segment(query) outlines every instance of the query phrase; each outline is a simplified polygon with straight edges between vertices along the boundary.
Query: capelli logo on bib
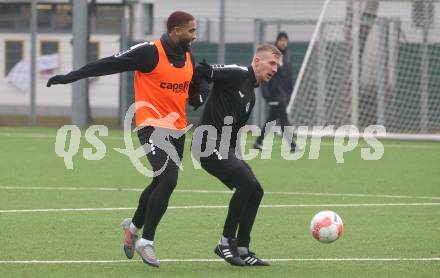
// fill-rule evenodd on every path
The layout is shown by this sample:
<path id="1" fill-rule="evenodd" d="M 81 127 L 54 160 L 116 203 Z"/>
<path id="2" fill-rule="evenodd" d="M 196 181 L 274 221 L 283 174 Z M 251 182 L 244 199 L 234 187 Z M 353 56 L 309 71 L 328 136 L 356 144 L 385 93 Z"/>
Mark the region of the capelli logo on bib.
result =
<path id="1" fill-rule="evenodd" d="M 183 93 L 188 90 L 190 82 L 188 81 L 183 82 L 185 83 L 173 83 L 161 82 L 160 84 L 160 88 L 170 90 L 175 93 Z"/>

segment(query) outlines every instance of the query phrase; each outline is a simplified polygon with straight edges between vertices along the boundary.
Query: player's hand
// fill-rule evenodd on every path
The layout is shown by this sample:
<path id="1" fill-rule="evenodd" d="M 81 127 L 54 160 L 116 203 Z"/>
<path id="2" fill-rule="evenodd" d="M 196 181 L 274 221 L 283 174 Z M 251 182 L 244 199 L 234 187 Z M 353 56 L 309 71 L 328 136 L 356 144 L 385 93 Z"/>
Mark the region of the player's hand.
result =
<path id="1" fill-rule="evenodd" d="M 196 66 L 195 71 L 195 75 L 209 81 L 213 80 L 212 79 L 213 71 L 212 67 L 203 60 L 203 61 Z"/>
<path id="2" fill-rule="evenodd" d="M 46 85 L 48 87 L 52 86 L 50 85 L 62 84 L 66 84 L 65 80 L 64 79 L 64 75 L 56 75 L 52 77 L 51 77 L 48 81 Z"/>

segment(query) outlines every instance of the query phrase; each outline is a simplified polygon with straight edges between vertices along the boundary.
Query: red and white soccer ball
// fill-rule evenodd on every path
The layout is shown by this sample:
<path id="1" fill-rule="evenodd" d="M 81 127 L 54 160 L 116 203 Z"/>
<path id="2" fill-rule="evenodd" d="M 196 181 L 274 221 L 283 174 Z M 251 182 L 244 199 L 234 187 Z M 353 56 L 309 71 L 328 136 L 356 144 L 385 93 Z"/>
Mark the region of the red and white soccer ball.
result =
<path id="1" fill-rule="evenodd" d="M 321 211 L 314 216 L 311 221 L 310 226 L 310 231 L 313 237 L 320 242 L 325 243 L 330 243 L 335 241 L 340 238 L 343 232 L 343 224 L 342 220 L 339 215 L 332 211 Z"/>

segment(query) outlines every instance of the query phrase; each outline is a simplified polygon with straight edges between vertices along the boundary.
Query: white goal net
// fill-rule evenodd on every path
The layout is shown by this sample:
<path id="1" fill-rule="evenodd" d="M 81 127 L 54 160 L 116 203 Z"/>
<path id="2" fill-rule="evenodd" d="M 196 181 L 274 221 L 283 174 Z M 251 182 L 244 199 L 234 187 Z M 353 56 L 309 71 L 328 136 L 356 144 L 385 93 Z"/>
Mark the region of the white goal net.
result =
<path id="1" fill-rule="evenodd" d="M 434 138 L 440 137 L 440 2 L 425 0 L 326 0 L 295 85 L 288 109 L 291 124 L 296 126 L 333 125 L 338 126 L 353 124 L 361 130 L 370 125 L 384 125 L 388 133 L 400 134 L 403 138 L 407 137 Z"/>

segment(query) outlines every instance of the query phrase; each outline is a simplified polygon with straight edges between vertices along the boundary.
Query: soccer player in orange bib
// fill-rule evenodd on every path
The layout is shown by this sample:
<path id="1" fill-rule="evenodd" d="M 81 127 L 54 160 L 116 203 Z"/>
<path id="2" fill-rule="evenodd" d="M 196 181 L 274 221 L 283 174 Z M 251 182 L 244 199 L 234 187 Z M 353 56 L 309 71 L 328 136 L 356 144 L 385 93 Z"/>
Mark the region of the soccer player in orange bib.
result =
<path id="1" fill-rule="evenodd" d="M 198 90 L 192 88 L 194 60 L 189 48 L 191 44 L 196 38 L 196 23 L 194 17 L 190 14 L 179 10 L 170 15 L 167 21 L 167 33 L 163 34 L 161 38 L 151 42 L 140 43 L 121 53 L 95 61 L 65 75 L 56 75 L 48 81 L 47 86 L 70 83 L 88 77 L 106 75 L 128 71 L 135 71 L 135 78 L 134 82 L 136 106 L 136 123 L 139 139 L 144 148 L 148 148 L 147 157 L 154 172 L 161 171 L 141 194 L 137 208 L 132 218 L 126 218 L 122 223 L 125 237 L 124 250 L 127 258 L 132 259 L 135 251 L 140 255 L 144 263 L 159 268 L 159 262 L 155 255 L 154 244 L 155 231 L 167 208 L 170 197 L 177 183 L 179 165 L 183 155 L 185 136 L 176 137 L 168 136 L 164 138 L 174 146 L 179 158 L 178 162 L 169 158 L 169 152 L 158 147 L 154 139 L 155 131 L 162 130 L 169 134 L 183 130 L 187 127 L 185 108 L 188 101 L 195 109 L 203 103 L 203 97 Z M 142 236 L 138 239 L 138 234 L 143 227 Z"/>

